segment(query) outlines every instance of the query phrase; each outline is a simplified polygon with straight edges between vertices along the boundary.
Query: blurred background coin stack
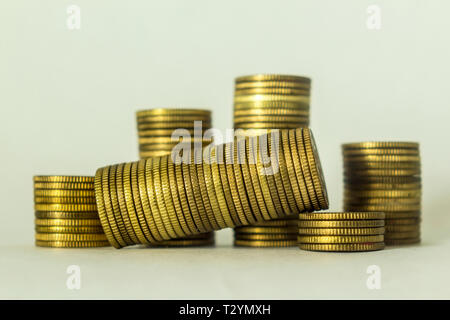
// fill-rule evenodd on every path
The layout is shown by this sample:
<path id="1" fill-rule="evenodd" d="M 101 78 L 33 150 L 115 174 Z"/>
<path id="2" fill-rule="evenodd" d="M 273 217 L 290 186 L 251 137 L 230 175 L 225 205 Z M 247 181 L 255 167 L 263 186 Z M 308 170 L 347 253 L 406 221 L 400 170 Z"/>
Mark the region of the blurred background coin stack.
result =
<path id="1" fill-rule="evenodd" d="M 70 176 L 34 176 L 35 227 L 35 245 L 43 247 L 78 248 L 99 247 L 110 246 L 105 235 L 98 215 L 95 196 L 94 185 L 94 177 Z"/>
<path id="2" fill-rule="evenodd" d="M 250 138 L 246 137 L 243 144 L 234 142 L 206 148 L 206 159 L 199 164 L 192 161 L 188 163 L 173 162 L 171 155 L 143 159 L 139 161 L 103 167 L 97 170 L 95 178 L 95 192 L 100 219 L 107 238 L 114 247 L 119 248 L 135 244 L 156 244 L 162 240 L 176 239 L 220 229 L 258 223 L 279 218 L 285 218 L 287 209 L 280 204 L 295 206 L 298 213 L 326 209 L 328 201 L 319 158 L 312 134 L 309 129 L 280 130 L 278 136 L 273 132 L 256 140 L 264 150 L 269 149 L 269 141 L 281 138 L 280 149 L 269 154 L 289 161 L 280 161 L 276 159 L 268 165 L 258 155 L 256 161 L 250 160 L 255 153 L 248 152 Z M 260 245 L 272 245 L 272 240 L 264 238 L 262 240 L 250 239 Z M 303 190 L 304 198 L 300 192 L 292 192 L 294 188 Z M 249 239 L 248 237 L 238 240 L 245 244 Z M 238 161 L 240 156 L 245 156 L 245 162 Z M 271 168 L 279 168 L 271 173 Z M 192 160 L 196 153 L 191 153 Z M 302 174 L 302 169 L 307 178 Z"/>
<path id="3" fill-rule="evenodd" d="M 303 77 L 288 75 L 268 75 L 261 74 L 257 75 L 239 77 L 235 79 L 234 110 L 234 129 L 244 129 L 246 135 L 257 134 L 272 129 L 289 129 L 309 126 L 309 114 L 311 79 Z M 298 208 L 293 204 L 281 203 L 274 189 L 272 195 L 276 204 L 283 207 L 285 211 L 289 216 L 280 220 L 260 223 L 249 226 L 235 228 L 235 245 L 253 247 L 281 247 L 297 245 L 297 218 Z"/>
<path id="4" fill-rule="evenodd" d="M 419 144 L 411 142 L 363 142 L 361 143 L 351 143 L 343 145 L 344 173 L 344 210 L 359 211 L 380 211 L 386 213 L 386 226 L 385 241 L 386 245 L 397 245 L 420 243 L 421 202 L 421 166 L 419 148 Z"/>
<path id="5" fill-rule="evenodd" d="M 203 147 L 212 141 L 202 138 L 205 131 L 211 128 L 211 111 L 200 109 L 173 109 L 159 108 L 157 109 L 142 110 L 137 112 L 137 119 L 139 150 L 140 158 L 143 159 L 162 156 L 170 154 L 175 146 L 179 143 L 179 140 L 172 139 L 172 135 L 176 129 L 183 129 L 183 131 L 179 131 L 180 135 L 184 132 L 189 134 L 191 141 L 184 140 L 184 142 L 191 143 L 200 143 Z M 209 233 L 199 234 L 171 240 L 163 240 L 152 246 L 180 247 L 201 246 L 209 246 L 214 244 L 214 232 L 207 232 Z M 200 121 L 197 131 L 194 132 L 195 121 Z M 194 136 L 196 133 L 198 137 Z"/>
<path id="6" fill-rule="evenodd" d="M 300 249 L 314 251 L 352 252 L 380 250 L 384 248 L 385 214 L 378 212 L 326 212 L 322 213 L 305 213 L 299 214 L 298 229 L 298 244 Z"/>

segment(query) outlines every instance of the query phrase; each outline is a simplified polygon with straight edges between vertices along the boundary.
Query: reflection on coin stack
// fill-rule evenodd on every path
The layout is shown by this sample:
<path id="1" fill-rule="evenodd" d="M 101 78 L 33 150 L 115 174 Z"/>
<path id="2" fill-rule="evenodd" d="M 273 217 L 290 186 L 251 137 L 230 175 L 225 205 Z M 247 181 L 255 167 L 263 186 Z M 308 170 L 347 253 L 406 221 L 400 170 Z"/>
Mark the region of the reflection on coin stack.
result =
<path id="1" fill-rule="evenodd" d="M 97 170 L 95 178 L 95 191 L 100 220 L 110 243 L 117 248 L 135 244 L 154 244 L 162 240 L 174 239 L 225 228 L 257 223 L 278 218 L 286 218 L 286 209 L 276 203 L 287 204 L 296 208 L 296 212 L 305 212 L 327 208 L 327 196 L 319 158 L 312 134 L 309 129 L 282 130 L 257 137 L 257 150 L 269 150 L 267 155 L 270 159 L 270 163 L 265 162 L 260 152 L 251 152 L 250 138 L 246 137 L 243 141 L 207 147 L 203 161 L 194 161 L 195 157 L 203 155 L 184 149 L 181 158 L 191 160 L 187 163 L 169 155 L 145 159 L 135 162 L 104 167 Z M 292 191 L 302 189 L 302 193 Z"/>
<path id="2" fill-rule="evenodd" d="M 198 140 L 203 146 L 211 142 L 202 140 L 203 132 L 211 128 L 211 113 L 209 110 L 197 109 L 168 109 L 160 108 L 158 109 L 150 109 L 137 112 L 137 121 L 139 141 L 140 158 L 142 159 L 162 156 L 170 154 L 175 146 L 180 142 L 176 139 L 172 140 L 172 135 L 175 131 L 181 129 L 191 137 L 189 143 L 194 143 Z M 214 244 L 214 232 L 209 232 L 175 239 L 163 240 L 153 246 L 181 247 L 200 246 L 209 246 Z M 197 133 L 198 137 L 194 136 L 194 127 L 195 121 L 200 121 Z M 201 194 L 195 194 L 195 197 L 201 197 Z M 183 131 L 179 131 L 181 136 Z M 194 178 L 191 183 L 195 183 Z"/>
<path id="3" fill-rule="evenodd" d="M 420 156 L 418 143 L 406 142 L 363 142 L 361 143 L 351 143 L 343 145 L 345 194 L 344 195 L 344 210 L 381 211 L 386 213 L 386 228 L 385 239 L 386 245 L 398 245 L 420 243 L 421 180 L 420 173 Z"/>
<path id="4" fill-rule="evenodd" d="M 361 251 L 369 251 L 380 250 L 384 248 L 385 214 L 378 212 L 327 212 L 323 213 L 309 213 L 299 214 L 298 229 L 298 240 L 300 249 L 314 251 L 354 252 Z"/>
<path id="5" fill-rule="evenodd" d="M 97 210 L 94 187 L 94 177 L 70 176 L 34 176 L 35 225 L 35 245 L 43 247 L 78 248 L 97 247 L 110 246 L 107 240 L 100 222 Z"/>
<path id="6" fill-rule="evenodd" d="M 234 112 L 234 129 L 244 129 L 244 134 L 260 133 L 272 129 L 284 129 L 304 127 L 309 127 L 309 103 L 311 82 L 309 78 L 286 75 L 260 75 L 237 77 L 235 83 Z M 278 206 L 282 207 L 286 214 L 292 214 L 278 221 L 263 222 L 249 226 L 235 228 L 235 245 L 253 247 L 281 247 L 297 245 L 297 216 L 298 210 L 295 204 L 283 202 L 276 196 L 276 192 L 271 190 L 274 203 Z"/>

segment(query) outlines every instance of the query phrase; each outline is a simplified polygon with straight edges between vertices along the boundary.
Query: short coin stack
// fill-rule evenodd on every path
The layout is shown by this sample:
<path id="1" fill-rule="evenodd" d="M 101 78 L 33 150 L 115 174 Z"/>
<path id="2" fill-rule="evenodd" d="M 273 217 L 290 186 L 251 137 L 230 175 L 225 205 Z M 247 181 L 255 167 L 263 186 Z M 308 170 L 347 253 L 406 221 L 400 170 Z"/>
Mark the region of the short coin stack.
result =
<path id="1" fill-rule="evenodd" d="M 386 213 L 386 228 L 385 239 L 386 245 L 399 245 L 416 243 L 420 242 L 421 180 L 420 174 L 421 170 L 419 148 L 418 143 L 408 142 L 364 142 L 360 143 L 343 144 L 345 193 L 344 196 L 344 210 L 381 211 Z"/>
<path id="2" fill-rule="evenodd" d="M 46 247 L 75 248 L 100 247 L 110 245 L 103 231 L 99 218 L 96 205 L 94 186 L 94 177 L 70 176 L 34 176 L 35 225 L 35 242 L 37 246 Z"/>
<path id="3" fill-rule="evenodd" d="M 261 74 L 236 78 L 235 83 L 234 110 L 234 129 L 245 129 L 243 134 L 260 133 L 272 129 L 284 129 L 304 127 L 308 127 L 309 123 L 310 96 L 311 80 L 305 77 L 286 75 L 266 75 Z M 278 205 L 282 205 L 286 213 L 292 215 L 276 221 L 262 222 L 248 226 L 235 228 L 235 245 L 251 247 L 276 247 L 297 246 L 297 207 L 288 203 L 282 203 L 275 197 Z"/>
<path id="4" fill-rule="evenodd" d="M 282 130 L 258 137 L 258 150 L 269 150 L 270 164 L 263 160 L 263 153 L 251 151 L 248 137 L 243 144 L 235 142 L 206 149 L 198 153 L 183 149 L 183 158 L 191 159 L 190 163 L 173 161 L 171 155 L 145 159 L 135 162 L 104 167 L 97 170 L 95 180 L 95 190 L 100 219 L 108 239 L 113 246 L 117 248 L 135 244 L 154 244 L 160 241 L 179 238 L 225 228 L 251 224 L 273 219 L 286 217 L 285 209 L 278 203 L 287 203 L 295 208 L 299 212 L 326 209 L 328 201 L 319 158 L 310 129 L 298 129 L 294 130 Z M 206 150 L 209 157 L 197 159 Z M 276 141 L 276 150 L 271 144 Z M 308 183 L 304 180 L 308 177 Z"/>
<path id="5" fill-rule="evenodd" d="M 354 252 L 359 251 L 369 251 L 380 250 L 384 248 L 385 217 L 384 213 L 374 212 L 326 212 L 324 213 L 305 213 L 299 214 L 298 229 L 298 240 L 300 249 L 314 251 Z"/>
<path id="6" fill-rule="evenodd" d="M 137 112 L 137 122 L 139 141 L 140 158 L 142 159 L 161 156 L 170 154 L 175 146 L 180 142 L 172 138 L 172 134 L 177 134 L 176 130 L 183 130 L 178 132 L 180 134 L 186 133 L 189 134 L 189 143 L 194 143 L 198 140 L 201 144 L 210 143 L 210 141 L 203 141 L 203 132 L 211 128 L 211 113 L 209 110 L 197 109 L 171 109 L 159 108 L 157 109 L 142 110 Z M 154 246 L 184 247 L 191 246 L 208 246 L 214 244 L 214 232 L 208 232 L 208 233 L 189 236 L 188 237 L 161 241 Z M 195 121 L 197 122 L 199 128 L 195 129 Z"/>

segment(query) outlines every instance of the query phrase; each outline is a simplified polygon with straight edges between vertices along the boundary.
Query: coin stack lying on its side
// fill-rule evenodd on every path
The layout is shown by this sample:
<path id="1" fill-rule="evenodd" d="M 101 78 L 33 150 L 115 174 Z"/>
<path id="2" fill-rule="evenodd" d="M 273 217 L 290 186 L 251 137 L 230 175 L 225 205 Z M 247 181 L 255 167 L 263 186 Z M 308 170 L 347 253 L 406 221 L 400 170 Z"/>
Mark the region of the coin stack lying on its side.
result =
<path id="1" fill-rule="evenodd" d="M 385 214 L 378 212 L 328 212 L 324 213 L 309 213 L 299 214 L 298 229 L 298 240 L 300 249 L 314 251 L 356 252 L 357 251 L 370 251 L 379 250 L 384 248 Z"/>
<path id="2" fill-rule="evenodd" d="M 211 128 L 211 113 L 209 110 L 195 109 L 150 109 L 137 112 L 137 121 L 140 156 L 141 159 L 156 157 L 170 154 L 175 146 L 180 142 L 176 139 L 172 140 L 172 134 L 179 135 L 188 133 L 190 138 L 189 143 L 194 143 L 198 141 L 203 145 L 211 143 L 210 140 L 203 139 L 203 135 L 205 131 Z M 182 238 L 161 241 L 153 246 L 183 247 L 194 246 L 208 246 L 214 244 L 214 232 L 207 232 L 209 233 L 193 235 Z M 194 133 L 195 121 L 202 121 L 197 123 L 199 128 Z M 201 194 L 195 194 L 196 197 L 201 197 Z M 196 181 L 192 179 L 192 184 Z"/>
<path id="3" fill-rule="evenodd" d="M 416 243 L 420 242 L 421 181 L 420 156 L 418 143 L 406 142 L 363 142 L 361 143 L 351 143 L 343 145 L 345 194 L 344 195 L 344 210 L 373 211 L 381 211 L 386 213 L 386 228 L 385 239 L 386 245 L 399 245 Z"/>
<path id="4" fill-rule="evenodd" d="M 234 142 L 205 149 L 207 157 L 200 160 L 196 158 L 203 155 L 187 149 L 182 152 L 183 159 L 191 160 L 190 163 L 173 162 L 171 155 L 145 159 L 135 162 L 104 167 L 97 170 L 95 180 L 95 190 L 100 219 L 108 239 L 113 246 L 117 248 L 140 243 L 153 244 L 159 241 L 179 238 L 220 229 L 255 223 L 273 219 L 286 217 L 285 211 L 274 198 L 278 197 L 279 202 L 289 203 L 297 207 L 299 212 L 319 210 L 327 207 L 327 196 L 319 158 L 310 129 L 297 129 L 295 130 L 282 130 L 258 137 L 257 150 L 269 150 L 270 163 L 266 163 L 263 152 L 254 153 L 250 147 L 249 138 L 245 138 L 243 143 Z M 306 183 L 302 170 L 308 173 L 310 183 Z M 294 188 L 305 192 L 306 198 L 302 198 L 301 192 L 293 192 Z M 277 149 L 268 146 L 273 143 Z M 290 159 L 283 162 L 277 159 Z"/>
<path id="5" fill-rule="evenodd" d="M 43 247 L 77 248 L 96 247 L 110 246 L 107 240 L 100 222 L 97 210 L 94 187 L 94 177 L 68 176 L 34 176 L 35 227 L 36 232 L 35 239 L 35 245 Z"/>
<path id="6" fill-rule="evenodd" d="M 284 129 L 304 127 L 309 127 L 309 105 L 311 80 L 305 77 L 284 75 L 254 75 L 236 78 L 235 83 L 234 110 L 234 129 L 244 129 L 243 135 L 257 134 L 272 129 Z M 283 202 L 276 196 L 276 192 L 272 192 L 276 205 L 281 206 L 288 216 L 280 220 L 267 222 L 262 222 L 248 226 L 235 228 L 235 245 L 251 247 L 274 247 L 297 246 L 297 215 L 299 211 L 295 203 Z M 290 161 L 290 159 L 281 159 L 281 161 Z M 304 174 L 308 175 L 311 180 L 311 173 Z M 307 190 L 306 186 L 302 186 L 303 190 Z M 302 150 L 303 155 L 307 150 Z M 301 156 L 292 154 L 291 156 Z"/>

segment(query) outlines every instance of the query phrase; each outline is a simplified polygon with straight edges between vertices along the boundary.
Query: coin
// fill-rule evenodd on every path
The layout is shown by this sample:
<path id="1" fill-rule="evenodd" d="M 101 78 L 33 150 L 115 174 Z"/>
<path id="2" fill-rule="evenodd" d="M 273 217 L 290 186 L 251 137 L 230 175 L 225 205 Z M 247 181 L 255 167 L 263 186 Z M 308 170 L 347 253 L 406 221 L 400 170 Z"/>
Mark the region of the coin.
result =
<path id="1" fill-rule="evenodd" d="M 415 232 L 420 231 L 420 224 L 402 225 L 392 225 L 388 223 L 386 226 L 386 230 L 391 233 L 400 232 Z"/>
<path id="2" fill-rule="evenodd" d="M 241 234 L 247 234 L 245 233 L 252 234 L 293 234 L 297 235 L 298 229 L 294 224 L 294 226 L 288 227 L 261 227 L 249 226 L 239 227 L 235 228 L 235 231 L 240 233 Z"/>
<path id="3" fill-rule="evenodd" d="M 303 250 L 314 251 L 319 251 L 342 252 L 348 252 L 369 251 L 382 250 L 385 246 L 384 242 L 380 242 L 376 243 L 363 243 L 341 244 L 307 244 L 303 243 L 299 244 L 299 248 Z"/>
<path id="4" fill-rule="evenodd" d="M 93 190 L 94 188 L 94 184 L 90 182 L 86 183 L 82 183 L 62 182 L 35 182 L 34 185 L 34 189 L 36 190 L 40 189 L 49 190 L 53 189 L 64 190 Z"/>
<path id="5" fill-rule="evenodd" d="M 268 74 L 256 74 L 254 75 L 242 76 L 238 77 L 235 79 L 235 83 L 249 82 L 266 81 L 280 81 L 311 84 L 311 79 L 306 77 L 299 76 L 293 75 Z"/>
<path id="6" fill-rule="evenodd" d="M 342 145 L 343 149 L 371 149 L 396 148 L 413 149 L 417 149 L 419 148 L 419 144 L 415 142 L 398 142 L 392 141 L 394 142 L 368 142 L 350 143 L 344 144 Z"/>
<path id="7" fill-rule="evenodd" d="M 385 226 L 385 221 L 381 219 L 373 220 L 347 220 L 299 220 L 298 224 L 299 228 L 366 228 L 381 227 Z"/>
<path id="8" fill-rule="evenodd" d="M 87 212 L 70 212 L 50 211 L 36 211 L 35 213 L 35 217 L 37 218 L 48 219 L 97 219 L 98 223 L 100 224 L 99 216 L 97 211 Z"/>
<path id="9" fill-rule="evenodd" d="M 35 231 L 39 233 L 98 233 L 103 233 L 103 230 L 100 224 L 97 226 L 78 226 L 74 227 L 68 226 L 37 226 L 35 227 Z"/>
<path id="10" fill-rule="evenodd" d="M 54 198 L 52 197 L 69 198 L 91 198 L 95 199 L 95 193 L 93 187 L 92 190 L 68 190 L 50 189 L 46 190 L 44 189 L 40 189 L 34 190 L 34 193 L 35 197 Z"/>
<path id="11" fill-rule="evenodd" d="M 296 233 L 292 233 L 266 234 L 257 234 L 243 233 L 237 232 L 235 235 L 235 239 L 238 240 L 249 240 L 264 241 L 285 240 L 295 240 L 297 236 Z"/>
<path id="12" fill-rule="evenodd" d="M 399 232 L 394 232 L 386 231 L 385 238 L 391 240 L 404 239 L 419 238 L 420 236 L 420 231 Z"/>
<path id="13" fill-rule="evenodd" d="M 99 247 L 104 247 L 112 245 L 107 241 L 44 241 L 36 240 L 35 242 L 36 246 L 43 247 L 64 248 L 78 248 Z"/>
<path id="14" fill-rule="evenodd" d="M 89 211 L 95 211 L 98 209 L 97 208 L 96 204 L 64 204 L 58 203 L 46 204 L 36 203 L 35 206 L 35 210 L 38 211 L 59 211 L 68 212 Z"/>
<path id="15" fill-rule="evenodd" d="M 360 228 L 299 228 L 298 231 L 299 235 L 331 236 L 339 236 L 343 235 L 350 236 L 375 235 L 384 234 L 386 228 L 382 227 L 368 228 L 364 228 L 358 227 Z"/>
<path id="16" fill-rule="evenodd" d="M 35 238 L 36 240 L 45 241 L 107 241 L 106 235 L 104 234 L 70 234 L 48 233 L 37 233 L 35 234 Z"/>
<path id="17" fill-rule="evenodd" d="M 385 236 L 381 235 L 359 236 L 319 236 L 305 235 L 298 236 L 298 243 L 307 243 L 326 244 L 341 243 L 339 244 L 350 243 L 368 243 L 383 242 Z"/>
<path id="18" fill-rule="evenodd" d="M 50 175 L 52 176 L 34 176 L 33 179 L 34 182 L 63 183 L 89 183 L 93 184 L 95 178 L 90 176 L 56 176 Z"/>
<path id="19" fill-rule="evenodd" d="M 384 219 L 386 215 L 382 212 L 326 212 L 322 213 L 299 213 L 299 220 L 369 220 Z"/>
<path id="20" fill-rule="evenodd" d="M 421 240 L 420 237 L 416 237 L 418 238 L 402 239 L 386 239 L 385 241 L 386 245 L 394 246 L 399 245 L 404 245 L 415 244 L 420 243 Z"/>
<path id="21" fill-rule="evenodd" d="M 268 241 L 248 240 L 243 240 L 235 239 L 234 244 L 235 246 L 252 247 L 262 247 L 260 248 L 267 247 L 290 247 L 298 245 L 296 240 L 276 240 L 272 241 L 266 240 Z"/>
<path id="22" fill-rule="evenodd" d="M 155 246 L 162 247 L 166 246 L 167 247 L 185 247 L 190 246 L 188 247 L 195 246 L 210 246 L 214 245 L 214 240 L 209 240 L 199 239 L 201 240 L 193 239 L 186 240 L 180 239 L 173 239 L 171 240 L 159 242 L 155 244 L 151 244 L 150 246 Z"/>
<path id="23" fill-rule="evenodd" d="M 99 219 L 98 218 L 94 219 L 83 219 L 79 218 L 75 219 L 62 219 L 54 218 L 50 219 L 44 218 L 36 218 L 35 221 L 35 225 L 37 226 L 54 227 L 101 227 L 102 225 Z"/>

